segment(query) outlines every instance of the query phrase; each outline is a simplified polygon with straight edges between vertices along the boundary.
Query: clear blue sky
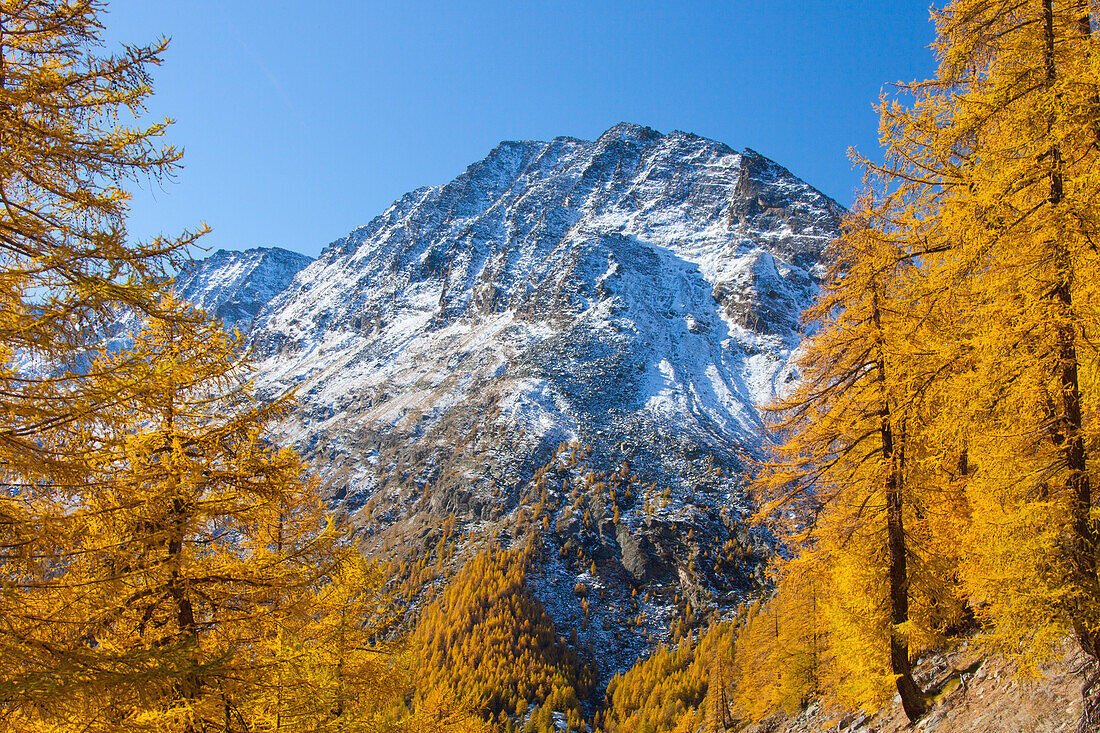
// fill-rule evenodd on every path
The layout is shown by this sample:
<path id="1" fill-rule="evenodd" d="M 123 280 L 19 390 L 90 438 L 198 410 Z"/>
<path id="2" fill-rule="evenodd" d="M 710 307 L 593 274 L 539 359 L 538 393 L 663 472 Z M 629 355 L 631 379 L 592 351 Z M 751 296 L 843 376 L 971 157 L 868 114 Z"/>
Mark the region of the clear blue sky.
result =
<path id="1" fill-rule="evenodd" d="M 185 148 L 184 168 L 173 182 L 139 191 L 132 208 L 130 234 L 143 238 L 207 222 L 216 230 L 205 240 L 208 247 L 236 249 L 273 245 L 315 255 L 324 245 L 369 220 L 407 190 L 450 180 L 504 139 L 593 138 L 620 120 L 646 124 L 666 133 L 677 128 L 763 153 L 847 206 L 861 178 L 844 155 L 850 145 L 873 157 L 877 150 L 877 118 L 872 106 L 886 83 L 930 76 L 934 65 L 928 0 L 681 1 L 619 0 L 348 0 L 342 1 L 109 0 L 108 41 L 149 42 L 163 33 L 173 39 L 157 78 L 149 112 L 177 120 L 169 139 Z"/>

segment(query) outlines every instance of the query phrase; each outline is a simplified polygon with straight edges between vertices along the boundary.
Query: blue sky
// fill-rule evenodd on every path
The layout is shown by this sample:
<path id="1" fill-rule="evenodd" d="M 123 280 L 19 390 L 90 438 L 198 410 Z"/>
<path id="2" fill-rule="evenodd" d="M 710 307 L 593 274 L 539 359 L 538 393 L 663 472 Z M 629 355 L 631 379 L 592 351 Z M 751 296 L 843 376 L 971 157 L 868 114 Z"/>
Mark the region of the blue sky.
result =
<path id="1" fill-rule="evenodd" d="M 450 180 L 504 139 L 593 138 L 621 120 L 645 124 L 666 133 L 677 128 L 763 153 L 847 206 L 861 179 L 845 156 L 850 145 L 873 157 L 877 150 L 877 117 L 872 107 L 886 84 L 929 76 L 934 68 L 928 0 L 659 2 L 646 0 L 469 1 L 455 0 L 334 1 L 110 0 L 105 18 L 109 44 L 147 42 L 163 34 L 173 38 L 148 107 L 151 115 L 175 118 L 169 140 L 185 148 L 184 168 L 172 183 L 142 186 L 134 198 L 129 232 L 137 238 L 176 233 L 205 221 L 215 228 L 204 244 L 211 248 L 285 247 L 315 256 L 324 245 L 369 220 L 407 190 Z"/>

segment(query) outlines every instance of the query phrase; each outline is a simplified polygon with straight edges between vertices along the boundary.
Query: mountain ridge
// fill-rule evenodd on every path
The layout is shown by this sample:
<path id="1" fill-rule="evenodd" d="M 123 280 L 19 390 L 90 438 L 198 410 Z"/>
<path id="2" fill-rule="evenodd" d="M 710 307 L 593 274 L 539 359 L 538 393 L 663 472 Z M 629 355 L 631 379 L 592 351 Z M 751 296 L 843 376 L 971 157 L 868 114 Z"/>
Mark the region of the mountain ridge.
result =
<path id="1" fill-rule="evenodd" d="M 537 594 L 563 628 L 581 626 L 580 644 L 608 650 L 611 669 L 668 632 L 670 622 L 691 604 L 697 618 L 735 606 L 758 583 L 769 540 L 739 523 L 748 506 L 743 487 L 746 462 L 760 448 L 760 407 L 796 376 L 790 360 L 800 340 L 798 320 L 824 272 L 823 252 L 838 230 L 843 208 L 772 160 L 697 136 L 622 123 L 590 142 L 564 136 L 550 141 L 505 141 L 449 183 L 416 189 L 395 200 L 385 211 L 331 244 L 256 308 L 250 333 L 260 393 L 273 396 L 295 387 L 302 406 L 279 426 L 279 437 L 297 447 L 321 475 L 335 510 L 348 515 L 376 556 L 411 562 L 422 556 L 441 523 L 452 515 L 470 539 L 492 537 L 505 544 L 532 541 L 539 549 L 531 576 Z M 580 584 L 600 591 L 607 603 L 593 610 L 572 592 Z M 190 296 L 219 309 L 212 273 L 208 291 Z"/>

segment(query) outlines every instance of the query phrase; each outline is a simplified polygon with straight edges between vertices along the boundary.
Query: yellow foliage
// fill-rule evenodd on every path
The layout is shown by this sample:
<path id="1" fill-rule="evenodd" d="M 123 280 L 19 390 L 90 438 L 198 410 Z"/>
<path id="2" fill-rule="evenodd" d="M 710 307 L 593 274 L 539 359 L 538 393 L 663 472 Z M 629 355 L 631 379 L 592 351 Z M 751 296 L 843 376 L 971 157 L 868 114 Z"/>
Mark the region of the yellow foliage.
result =
<path id="1" fill-rule="evenodd" d="M 187 730 L 213 725 L 259 729 L 335 728 L 377 718 L 380 704 L 402 691 L 393 687 L 388 650 L 371 642 L 389 621 L 379 616 L 382 576 L 341 539 L 295 453 L 268 445 L 261 436 L 266 424 L 286 410 L 287 402 L 255 403 L 240 375 L 241 344 L 189 309 L 166 300 L 161 306 L 173 318 L 153 321 L 133 336 L 133 347 L 104 357 L 92 369 L 119 397 L 104 422 L 118 427 L 101 433 L 94 456 L 95 482 L 85 486 L 67 518 L 79 531 L 48 575 L 12 594 L 22 610 L 7 617 L 10 636 L 22 640 L 20 657 L 6 659 L 6 684 L 18 694 L 17 718 L 27 730 L 62 725 L 84 730 Z"/>
<path id="2" fill-rule="evenodd" d="M 613 677 L 608 686 L 606 695 L 607 701 L 603 730 L 607 733 L 669 733 L 695 731 L 704 726 L 704 730 L 720 730 L 733 724 L 727 694 L 731 676 L 730 659 L 733 649 L 734 626 L 728 623 L 715 623 L 698 637 L 686 637 L 674 646 L 659 645 L 647 659 L 637 662 L 628 672 Z"/>
<path id="3" fill-rule="evenodd" d="M 923 287 L 936 293 L 945 330 L 939 348 L 955 355 L 954 367 L 943 372 L 942 411 L 933 428 L 965 448 L 967 522 L 958 534 L 963 546 L 959 576 L 992 645 L 1031 667 L 1046 656 L 1069 626 L 1090 655 L 1100 658 L 1100 579 L 1096 568 L 1100 533 L 1094 506 L 1097 389 L 1098 385 L 1096 334 L 1100 257 L 1094 240 L 1100 228 L 1100 81 L 1093 5 L 1073 0 L 1036 0 L 1020 3 L 985 0 L 957 0 L 935 14 L 940 64 L 935 81 L 910 88 L 917 100 L 909 109 L 896 104 L 884 107 L 884 129 L 891 148 L 883 173 L 928 203 L 914 214 L 911 229 L 932 233 L 937 247 L 924 261 Z"/>
<path id="4" fill-rule="evenodd" d="M 91 364 L 107 325 L 124 313 L 161 313 L 158 302 L 170 271 L 193 236 L 142 243 L 128 241 L 124 224 L 127 179 L 158 178 L 174 170 L 180 153 L 169 146 L 157 147 L 167 122 L 142 128 L 121 122 L 129 112 L 139 112 L 150 91 L 149 67 L 158 63 L 165 42 L 146 47 L 131 46 L 114 56 L 99 54 L 101 4 L 89 1 L 23 0 L 0 3 L 2 78 L 0 87 L 0 329 L 0 477 L 6 488 L 0 495 L 0 615 L 5 621 L 5 633 L 0 634 L 0 693 L 7 710 L 56 706 L 59 684 L 94 675 L 73 656 L 91 652 L 70 647 L 95 623 L 75 616 L 70 601 L 81 609 L 115 586 L 97 576 L 72 580 L 87 568 L 99 546 L 95 523 L 111 519 L 92 513 L 89 488 L 101 488 L 99 452 L 131 419 L 119 409 L 118 384 L 100 371 L 113 365 Z M 118 651 L 119 662 L 137 675 L 146 673 L 144 660 Z M 84 648 L 98 643 L 92 635 L 82 641 Z M 110 653 L 106 641 L 99 653 Z"/>
<path id="5" fill-rule="evenodd" d="M 780 445 L 756 486 L 792 555 L 772 603 L 782 608 L 788 574 L 810 571 L 820 595 L 828 653 L 820 681 L 828 693 L 849 704 L 880 705 L 894 676 L 909 717 L 920 716 L 925 702 L 907 680 L 909 652 L 938 644 L 971 611 L 986 628 L 982 641 L 1033 669 L 1069 628 L 1089 655 L 1100 659 L 1100 523 L 1094 495 L 1100 376 L 1097 348 L 1100 208 L 1100 70 L 1093 5 L 1075 0 L 955 0 L 934 13 L 940 63 L 935 79 L 904 86 L 902 100 L 884 99 L 881 109 L 885 162 L 866 165 L 872 189 L 849 218 L 822 299 L 810 314 L 817 327 L 802 358 L 803 381 L 785 403 Z"/>
<path id="6" fill-rule="evenodd" d="M 457 699 L 472 701 L 485 718 L 504 727 L 519 722 L 528 731 L 552 731 L 553 713 L 574 720 L 573 730 L 581 730 L 582 715 L 577 697 L 586 693 L 593 682 L 591 669 L 558 638 L 552 622 L 540 604 L 524 587 L 526 559 L 523 551 L 490 548 L 470 559 L 448 584 L 441 597 L 425 609 L 411 640 L 418 658 L 420 673 L 420 695 L 439 688 Z"/>
<path id="7" fill-rule="evenodd" d="M 828 629 L 818 588 L 824 579 L 798 564 L 786 567 L 773 596 L 749 611 L 738 633 L 733 655 L 731 700 L 740 717 L 759 720 L 778 710 L 793 712 L 824 691 L 823 677 L 829 674 Z"/>
<path id="8" fill-rule="evenodd" d="M 774 408 L 782 418 L 774 430 L 781 440 L 757 476 L 755 490 L 762 503 L 758 518 L 771 523 L 794 557 L 779 570 L 781 577 L 805 576 L 818 597 L 834 676 L 820 681 L 846 704 L 874 707 L 892 695 L 888 688 L 896 686 L 912 719 L 920 715 L 925 705 L 911 675 L 910 652 L 936 642 L 961 613 L 952 579 L 958 552 L 952 516 L 959 503 L 957 484 L 939 479 L 929 468 L 941 451 L 955 447 L 954 439 L 929 429 L 943 397 L 936 377 L 948 362 L 925 346 L 937 324 L 920 280 L 922 271 L 916 264 L 925 253 L 895 221 L 908 215 L 910 202 L 868 195 L 846 222 L 844 236 L 833 246 L 833 260 L 822 295 L 808 315 L 817 326 L 798 362 L 803 375 L 795 390 Z"/>

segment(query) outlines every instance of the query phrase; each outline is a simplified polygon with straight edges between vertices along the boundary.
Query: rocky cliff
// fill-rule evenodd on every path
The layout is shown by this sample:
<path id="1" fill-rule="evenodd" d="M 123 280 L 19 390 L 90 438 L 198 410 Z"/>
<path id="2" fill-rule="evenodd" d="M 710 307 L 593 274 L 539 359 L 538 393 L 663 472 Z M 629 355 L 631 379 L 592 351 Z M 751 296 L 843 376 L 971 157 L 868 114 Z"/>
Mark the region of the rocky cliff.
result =
<path id="1" fill-rule="evenodd" d="M 690 134 L 621 123 L 592 142 L 571 138 L 503 143 L 448 184 L 412 190 L 367 224 L 332 244 L 269 295 L 224 298 L 237 257 L 218 253 L 225 260 L 182 283 L 180 292 L 237 325 L 252 320 L 251 339 L 259 359 L 258 386 L 268 395 L 296 387 L 302 408 L 280 428 L 321 474 L 335 510 L 349 513 L 373 552 L 411 562 L 430 554 L 445 519 L 452 515 L 469 543 L 487 537 L 508 543 L 527 536 L 541 549 L 533 576 L 536 591 L 564 629 L 574 629 L 587 648 L 604 650 L 606 671 L 627 662 L 690 606 L 694 618 L 735 605 L 752 586 L 767 542 L 742 526 L 744 469 L 760 444 L 761 406 L 795 376 L 789 361 L 799 342 L 798 316 L 815 294 L 825 247 L 838 231 L 841 207 L 772 160 Z"/>

